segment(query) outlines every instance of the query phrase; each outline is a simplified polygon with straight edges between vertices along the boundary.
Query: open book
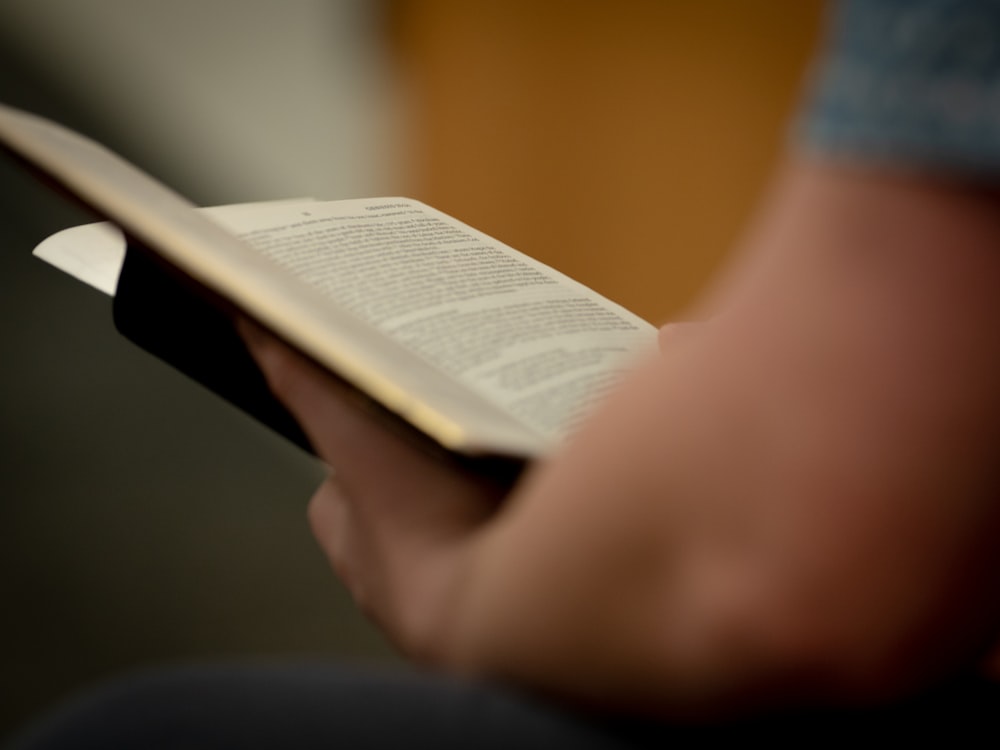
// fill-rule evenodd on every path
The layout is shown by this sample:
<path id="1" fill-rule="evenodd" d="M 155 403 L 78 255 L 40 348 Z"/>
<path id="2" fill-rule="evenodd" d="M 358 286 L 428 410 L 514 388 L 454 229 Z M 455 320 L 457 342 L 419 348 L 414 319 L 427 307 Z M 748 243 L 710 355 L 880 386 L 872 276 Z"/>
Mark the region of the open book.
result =
<path id="1" fill-rule="evenodd" d="M 532 460 L 552 449 L 596 406 L 638 354 L 654 346 L 654 327 L 577 282 L 441 212 L 408 198 L 385 198 L 339 201 L 289 201 L 201 210 L 96 143 L 41 118 L 0 106 L 0 144 L 44 173 L 123 231 L 122 235 L 93 225 L 63 231 L 41 244 L 35 253 L 114 295 L 115 321 L 121 332 L 301 443 L 305 439 L 267 392 L 230 322 L 236 312 L 253 318 L 444 449 L 462 455 Z"/>

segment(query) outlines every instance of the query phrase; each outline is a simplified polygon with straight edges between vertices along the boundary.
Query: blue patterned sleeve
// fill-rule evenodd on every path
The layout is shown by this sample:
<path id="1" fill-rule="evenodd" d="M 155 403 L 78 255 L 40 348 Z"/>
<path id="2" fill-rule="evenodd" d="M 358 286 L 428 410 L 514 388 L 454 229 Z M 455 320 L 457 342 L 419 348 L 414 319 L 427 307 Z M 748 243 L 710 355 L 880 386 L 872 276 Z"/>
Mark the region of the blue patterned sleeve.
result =
<path id="1" fill-rule="evenodd" d="M 997 178 L 1000 174 L 1000 0 L 844 0 L 833 7 L 826 50 L 814 70 L 811 95 L 799 124 L 798 140 L 807 150 L 837 157 Z"/>

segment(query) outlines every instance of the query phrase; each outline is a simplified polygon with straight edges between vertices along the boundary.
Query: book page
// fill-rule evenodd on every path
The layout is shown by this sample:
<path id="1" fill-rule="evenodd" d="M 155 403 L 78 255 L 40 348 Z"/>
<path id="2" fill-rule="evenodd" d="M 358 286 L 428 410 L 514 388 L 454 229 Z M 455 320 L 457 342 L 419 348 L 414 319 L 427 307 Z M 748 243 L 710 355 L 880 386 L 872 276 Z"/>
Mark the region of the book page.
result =
<path id="1" fill-rule="evenodd" d="M 649 324 L 577 282 L 450 217 L 414 200 L 393 198 L 330 202 L 302 199 L 206 208 L 201 211 L 353 314 L 370 323 L 433 366 L 458 379 L 550 439 L 558 441 L 584 417 L 615 382 L 637 352 L 649 347 L 654 336 Z M 113 225 L 105 222 L 66 229 L 42 241 L 33 254 L 111 295 L 125 251 L 125 238 Z"/>
<path id="2" fill-rule="evenodd" d="M 109 296 L 114 296 L 126 251 L 126 240 L 120 228 L 108 222 L 98 222 L 66 229 L 49 236 L 36 246 L 31 254 Z"/>
<path id="3" fill-rule="evenodd" d="M 284 224 L 275 224 L 276 215 L 256 214 L 239 233 L 244 240 L 349 311 L 555 441 L 573 429 L 613 385 L 639 352 L 652 347 L 656 330 L 646 322 L 573 280 L 441 212 L 409 199 L 393 198 L 317 203 L 297 210 Z"/>
<path id="4" fill-rule="evenodd" d="M 114 296 L 126 251 L 126 240 L 120 229 L 110 222 L 97 222 L 90 224 L 73 227 L 56 233 L 46 238 L 33 249 L 33 255 L 109 296 Z M 198 209 L 215 220 L 238 226 L 242 217 L 274 202 L 239 204 Z M 310 198 L 276 202 L 284 204 L 301 203 L 305 204 L 314 201 Z"/>

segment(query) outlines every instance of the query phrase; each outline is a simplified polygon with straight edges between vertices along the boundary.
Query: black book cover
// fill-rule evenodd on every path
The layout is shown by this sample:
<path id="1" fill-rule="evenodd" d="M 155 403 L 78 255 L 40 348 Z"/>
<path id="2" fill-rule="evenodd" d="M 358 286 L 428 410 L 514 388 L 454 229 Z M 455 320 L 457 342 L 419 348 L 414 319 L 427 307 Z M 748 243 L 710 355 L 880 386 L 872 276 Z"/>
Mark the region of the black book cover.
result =
<path id="1" fill-rule="evenodd" d="M 235 329 L 232 315 L 220 300 L 173 269 L 166 268 L 150 253 L 130 241 L 122 268 L 112 308 L 115 327 L 126 338 L 208 388 L 306 450 L 312 452 L 309 441 L 293 417 L 271 393 L 262 374 Z"/>

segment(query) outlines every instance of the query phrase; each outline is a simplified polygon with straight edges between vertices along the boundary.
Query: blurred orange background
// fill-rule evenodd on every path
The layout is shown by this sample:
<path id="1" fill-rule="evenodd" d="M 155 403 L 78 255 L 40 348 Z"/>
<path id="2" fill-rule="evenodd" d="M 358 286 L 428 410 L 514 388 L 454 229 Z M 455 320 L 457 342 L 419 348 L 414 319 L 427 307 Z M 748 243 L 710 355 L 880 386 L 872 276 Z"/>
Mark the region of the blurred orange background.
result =
<path id="1" fill-rule="evenodd" d="M 817 0 L 774 0 L 752 3 L 735 0 L 679 0 L 466 2 L 462 0 L 398 0 L 392 6 L 390 30 L 398 69 L 404 78 L 410 117 L 403 153 L 410 155 L 408 192 L 583 281 L 655 323 L 674 317 L 691 301 L 738 236 L 787 137 L 787 125 L 799 98 L 806 66 L 815 48 L 823 4 Z"/>

